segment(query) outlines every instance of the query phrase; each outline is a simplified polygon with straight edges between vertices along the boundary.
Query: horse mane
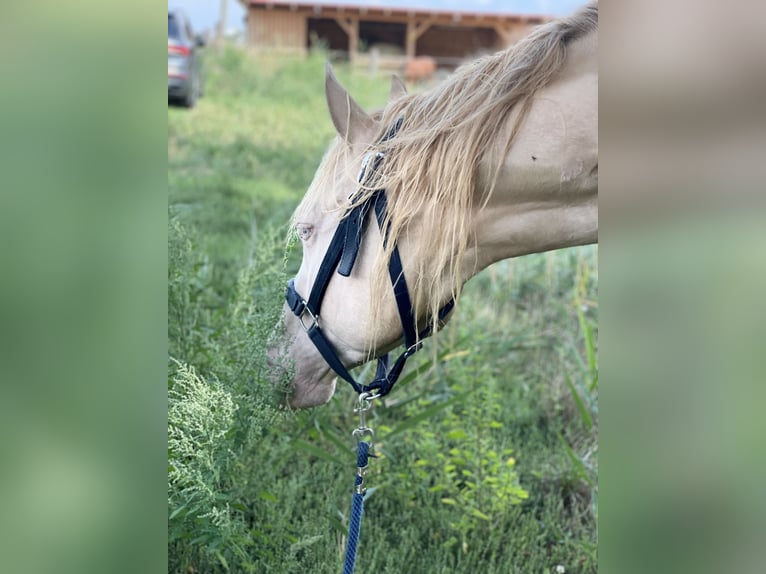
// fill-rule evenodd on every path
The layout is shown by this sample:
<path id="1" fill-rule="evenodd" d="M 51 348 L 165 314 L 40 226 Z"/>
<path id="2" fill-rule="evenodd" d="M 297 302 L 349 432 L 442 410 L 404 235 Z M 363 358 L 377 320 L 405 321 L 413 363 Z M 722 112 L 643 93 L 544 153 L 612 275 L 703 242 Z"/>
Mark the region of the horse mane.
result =
<path id="1" fill-rule="evenodd" d="M 463 258 L 472 241 L 470 218 L 475 205 L 484 205 L 493 191 L 500 169 L 518 130 L 532 104 L 532 97 L 554 79 L 565 65 L 568 44 L 598 29 L 598 2 L 593 2 L 572 15 L 537 27 L 525 38 L 507 49 L 463 65 L 445 82 L 427 92 L 404 96 L 390 103 L 375 118 L 380 122 L 380 132 L 369 149 L 385 152 L 386 156 L 380 171 L 356 200 L 362 203 L 373 190 L 386 188 L 388 197 L 387 225 L 388 243 L 380 246 L 371 277 L 371 301 L 380 301 L 391 294 L 387 265 L 394 243 L 416 225 L 425 240 L 411 247 L 416 250 L 409 255 L 417 265 L 414 276 L 407 278 L 417 317 L 436 326 L 440 307 L 445 301 L 432 295 L 446 293 L 457 299 L 461 292 Z M 340 137 L 328 151 L 318 171 L 319 179 L 311 187 L 296 214 L 320 200 L 315 196 L 340 176 L 356 177 L 360 165 L 347 165 L 349 146 Z M 494 175 L 484 188 L 484 197 L 477 197 L 480 161 L 490 166 Z M 507 141 L 496 143 L 512 110 L 518 108 L 519 113 Z M 399 117 L 404 119 L 397 136 L 385 143 L 378 143 Z M 380 305 L 372 304 L 372 319 L 375 324 Z"/>

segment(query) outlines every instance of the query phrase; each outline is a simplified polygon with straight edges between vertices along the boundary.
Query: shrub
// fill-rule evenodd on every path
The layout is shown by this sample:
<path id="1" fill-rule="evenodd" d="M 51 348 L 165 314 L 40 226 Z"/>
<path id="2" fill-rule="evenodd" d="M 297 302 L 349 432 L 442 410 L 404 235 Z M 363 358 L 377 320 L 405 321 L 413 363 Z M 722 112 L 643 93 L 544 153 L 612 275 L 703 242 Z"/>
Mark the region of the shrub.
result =
<path id="1" fill-rule="evenodd" d="M 172 359 L 168 398 L 168 493 L 170 570 L 216 571 L 220 570 L 255 571 L 259 550 L 272 544 L 266 533 L 254 534 L 252 526 L 266 499 L 253 492 L 251 467 L 243 462 L 263 458 L 266 433 L 285 416 L 279 405 L 280 382 L 271 380 L 266 353 L 275 335 L 281 309 L 282 266 L 275 252 L 282 253 L 274 232 L 264 231 L 234 286 L 225 291 L 225 286 L 211 281 L 212 266 L 189 238 L 181 224 L 176 220 L 171 226 L 169 242 L 169 306 L 171 350 L 181 357 Z M 201 367 L 192 366 L 189 361 L 196 361 Z M 208 376 L 199 375 L 201 368 Z"/>

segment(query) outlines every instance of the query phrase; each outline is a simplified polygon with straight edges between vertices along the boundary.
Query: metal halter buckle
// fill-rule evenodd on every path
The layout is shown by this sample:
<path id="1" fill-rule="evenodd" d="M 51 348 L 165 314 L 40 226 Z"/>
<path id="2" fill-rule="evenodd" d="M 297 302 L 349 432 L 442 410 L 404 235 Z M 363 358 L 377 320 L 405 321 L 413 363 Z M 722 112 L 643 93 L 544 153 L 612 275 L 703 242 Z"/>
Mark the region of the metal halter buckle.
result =
<path id="1" fill-rule="evenodd" d="M 308 332 L 314 325 L 319 325 L 319 316 L 313 314 L 307 305 L 306 305 L 298 317 L 302 327 L 303 327 L 304 331 Z M 307 312 L 313 322 L 307 326 L 304 320 L 304 316 Z"/>
<path id="2" fill-rule="evenodd" d="M 367 176 L 367 170 L 371 162 L 373 162 L 372 167 L 374 171 L 379 163 L 385 156 L 384 152 L 379 151 L 377 152 L 369 152 L 364 155 L 361 164 L 361 168 L 357 180 L 359 184 L 364 184 Z"/>

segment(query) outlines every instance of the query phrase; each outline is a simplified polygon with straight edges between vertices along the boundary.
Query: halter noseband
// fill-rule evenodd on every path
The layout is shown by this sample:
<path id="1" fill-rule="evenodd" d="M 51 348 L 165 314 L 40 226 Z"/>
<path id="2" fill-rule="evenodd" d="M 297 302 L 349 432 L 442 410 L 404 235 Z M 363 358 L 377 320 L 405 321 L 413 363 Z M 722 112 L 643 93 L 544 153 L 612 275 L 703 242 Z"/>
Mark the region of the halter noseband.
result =
<path id="1" fill-rule="evenodd" d="M 351 273 L 359 251 L 370 209 L 373 209 L 385 244 L 388 236 L 384 223 L 387 206 L 386 189 L 377 189 L 366 200 L 347 211 L 341 219 L 323 259 L 307 301 L 295 290 L 294 279 L 289 280 L 285 295 L 288 306 L 299 319 L 308 336 L 324 359 L 336 374 L 351 384 L 356 392 L 384 396 L 390 392 L 400 375 L 407 359 L 422 347 L 422 340 L 433 332 L 430 325 L 418 333 L 416 319 L 406 283 L 398 247 L 394 245 L 389 262 L 389 274 L 402 327 L 405 350 L 390 367 L 389 353 L 379 357 L 375 379 L 367 385 L 359 384 L 348 371 L 320 327 L 320 309 L 327 288 L 336 268 L 339 275 L 348 277 Z M 385 156 L 382 152 L 366 155 L 358 180 L 361 186 L 377 171 Z M 401 127 L 403 118 L 399 118 L 382 139 L 381 143 L 392 139 Z M 441 322 L 454 307 L 454 300 L 450 300 L 440 311 L 438 317 Z"/>

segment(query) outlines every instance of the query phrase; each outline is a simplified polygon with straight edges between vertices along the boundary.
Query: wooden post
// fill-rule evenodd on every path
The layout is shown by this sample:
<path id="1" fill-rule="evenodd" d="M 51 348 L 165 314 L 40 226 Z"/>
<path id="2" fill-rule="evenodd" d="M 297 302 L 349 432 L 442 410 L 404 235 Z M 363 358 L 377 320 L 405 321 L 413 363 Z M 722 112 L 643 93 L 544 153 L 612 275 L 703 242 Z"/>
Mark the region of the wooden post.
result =
<path id="1" fill-rule="evenodd" d="M 358 54 L 359 34 L 359 19 L 351 19 L 350 22 L 350 26 L 351 32 L 349 35 L 349 58 L 352 63 L 355 61 Z"/>
<path id="2" fill-rule="evenodd" d="M 348 46 L 349 58 L 352 63 L 355 61 L 358 54 L 359 32 L 359 20 L 354 18 L 336 18 L 336 21 L 341 28 L 345 31 L 348 37 Z"/>
<path id="3" fill-rule="evenodd" d="M 496 33 L 500 44 L 499 48 L 503 49 L 508 47 L 511 42 L 511 30 L 501 25 L 498 24 L 493 27 Z"/>
<path id="4" fill-rule="evenodd" d="M 413 18 L 407 21 L 406 38 L 406 56 L 408 60 L 414 58 L 416 54 L 416 45 L 417 41 L 428 28 L 433 24 L 434 20 L 415 21 Z"/>
<path id="5" fill-rule="evenodd" d="M 406 56 L 408 60 L 413 59 L 415 56 L 416 39 L 415 30 L 415 22 L 409 19 L 407 23 L 406 34 L 406 43 L 405 50 Z"/>

